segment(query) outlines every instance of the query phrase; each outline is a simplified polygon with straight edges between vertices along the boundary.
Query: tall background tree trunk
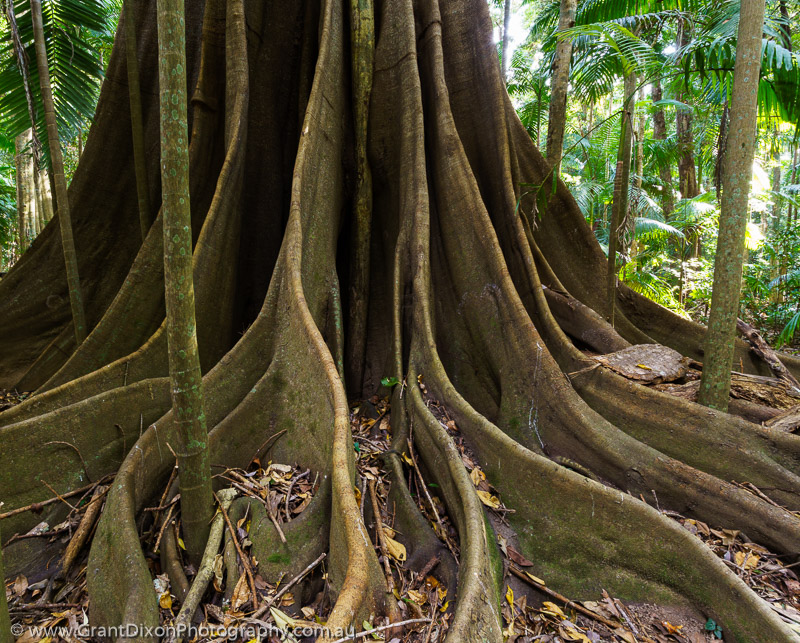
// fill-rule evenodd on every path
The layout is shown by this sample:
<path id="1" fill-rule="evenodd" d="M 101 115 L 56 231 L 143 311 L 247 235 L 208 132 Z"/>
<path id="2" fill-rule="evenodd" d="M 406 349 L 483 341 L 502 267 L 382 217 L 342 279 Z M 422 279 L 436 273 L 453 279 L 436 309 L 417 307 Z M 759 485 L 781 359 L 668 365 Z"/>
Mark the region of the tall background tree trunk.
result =
<path id="1" fill-rule="evenodd" d="M 199 564 L 207 541 L 213 506 L 213 501 L 201 372 L 197 340 L 192 260 L 193 248 L 189 191 L 189 161 L 185 35 L 183 0 L 157 0 L 158 21 L 163 229 L 164 241 L 164 270 L 168 347 L 173 415 L 179 434 L 178 456 L 182 521 L 188 557 L 195 565 Z"/>
<path id="2" fill-rule="evenodd" d="M 662 210 L 667 221 L 675 209 L 672 178 L 672 170 L 669 162 L 666 158 L 658 161 L 659 171 L 659 175 L 662 185 L 661 198 Z M 665 113 L 663 107 L 657 107 L 653 115 L 653 133 L 654 139 L 662 141 L 666 140 L 667 136 L 667 129 Z M 663 89 L 661 83 L 661 79 L 657 77 L 653 82 L 651 92 L 651 98 L 654 103 L 663 100 Z"/>
<path id="3" fill-rule="evenodd" d="M 557 44 L 553 67 L 553 74 L 551 80 L 551 98 L 550 102 L 546 151 L 548 161 L 555 167 L 560 163 L 563 151 L 563 142 L 566 122 L 567 96 L 572 50 L 572 41 L 566 37 Z M 558 31 L 562 32 L 573 27 L 575 23 L 577 0 L 562 0 L 560 8 Z"/>
<path id="4" fill-rule="evenodd" d="M 348 335 L 348 351 L 353 357 L 347 361 L 352 365 L 349 375 L 353 386 L 358 390 L 362 385 L 365 358 L 370 272 L 370 244 L 372 221 L 372 176 L 367 154 L 369 105 L 372 88 L 375 40 L 374 29 L 374 12 L 372 0 L 350 0 L 351 30 L 353 46 L 352 65 L 357 181 L 354 208 L 354 234 L 355 238 L 351 276 L 353 285 Z"/>
<path id="5" fill-rule="evenodd" d="M 628 211 L 633 130 L 633 107 L 637 75 L 632 72 L 626 75 L 624 80 L 623 105 L 621 116 L 621 131 L 614 184 L 612 214 L 609 232 L 607 288 L 607 307 L 609 323 L 614 324 L 616 292 L 618 265 L 617 257 L 621 239 L 621 233 L 624 226 Z"/>
<path id="6" fill-rule="evenodd" d="M 780 195 L 782 173 L 781 156 L 781 152 L 777 129 L 774 131 L 775 143 L 775 147 L 772 152 L 772 160 L 773 164 L 772 177 L 772 197 L 773 201 L 772 214 L 774 221 L 774 229 L 779 229 L 780 225 L 780 217 L 782 206 L 782 199 Z"/>
<path id="7" fill-rule="evenodd" d="M 504 81 L 508 81 L 508 71 L 509 67 L 508 60 L 509 31 L 512 7 L 512 0 L 504 0 L 503 29 L 501 51 L 501 56 L 502 74 Z"/>
<path id="8" fill-rule="evenodd" d="M 748 204 L 756 139 L 758 107 L 757 99 L 761 62 L 760 58 L 765 8 L 765 0 L 750 0 L 742 5 L 739 27 L 730 118 L 731 125 L 724 164 L 721 212 L 716 254 L 711 310 L 705 344 L 704 364 L 698 402 L 723 411 L 727 411 L 730 388 L 730 373 L 733 361 L 734 345 L 741 287 L 744 244 L 749 211 Z"/>
<path id="9" fill-rule="evenodd" d="M 28 129 L 15 138 L 15 156 L 17 203 L 17 218 L 20 237 L 20 248 L 22 252 L 29 246 L 32 239 L 32 220 L 35 215 L 35 194 L 33 190 L 32 157 L 31 140 L 32 130 Z"/>
<path id="10" fill-rule="evenodd" d="M 678 151 L 679 190 L 683 199 L 693 198 L 699 194 L 694 155 L 693 124 L 693 113 L 690 107 L 689 109 L 677 109 L 676 124 Z M 682 48 L 689 43 L 691 38 L 690 27 L 684 19 L 679 22 L 678 46 Z M 679 101 L 684 102 L 687 98 L 687 94 L 681 91 L 677 97 Z"/>
<path id="11" fill-rule="evenodd" d="M 78 270 L 77 254 L 75 249 L 64 168 L 49 74 L 42 19 L 41 0 L 31 0 L 31 8 L 37 60 L 42 98 L 47 126 L 48 138 L 55 185 L 62 242 L 76 342 L 79 346 L 88 334 Z"/>
<path id="12" fill-rule="evenodd" d="M 142 241 L 146 237 L 152 222 L 152 218 L 147 175 L 144 139 L 142 110 L 136 32 L 136 24 L 133 4 L 133 0 L 126 0 L 123 5 L 124 11 L 123 19 L 125 32 L 126 56 L 130 105 L 130 113 L 138 203 Z"/>

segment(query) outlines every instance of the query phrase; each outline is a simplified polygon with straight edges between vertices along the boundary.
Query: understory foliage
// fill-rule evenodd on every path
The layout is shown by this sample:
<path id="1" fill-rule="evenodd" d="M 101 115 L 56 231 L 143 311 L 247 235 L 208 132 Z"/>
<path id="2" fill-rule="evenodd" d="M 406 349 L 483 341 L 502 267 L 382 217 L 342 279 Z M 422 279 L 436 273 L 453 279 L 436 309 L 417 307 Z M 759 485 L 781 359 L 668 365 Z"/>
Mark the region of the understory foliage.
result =
<path id="1" fill-rule="evenodd" d="M 76 345 L 57 225 L 48 224 L 0 283 L 0 388 L 27 393 L 0 413 L 0 491 L 5 573 L 41 588 L 50 606 L 75 593 L 96 627 L 189 622 L 204 596 L 211 597 L 199 616 L 219 618 L 228 591 L 237 618 L 296 619 L 318 615 L 332 631 L 384 627 L 385 636 L 437 640 L 502 642 L 513 627 L 537 624 L 527 607 L 547 597 L 636 602 L 691 611 L 710 635 L 757 643 L 797 643 L 797 631 L 710 548 L 684 525 L 737 532 L 787 562 L 800 541 L 800 434 L 769 424 L 797 404 L 797 393 L 742 341 L 736 341 L 736 414 L 699 407 L 692 398 L 702 370 L 704 327 L 646 298 L 623 281 L 616 288 L 614 326 L 603 318 L 607 264 L 597 233 L 604 216 L 600 196 L 609 170 L 598 159 L 596 189 L 555 178 L 505 91 L 486 0 L 305 0 L 199 0 L 184 3 L 190 137 L 167 141 L 188 152 L 191 223 L 183 227 L 185 258 L 191 253 L 197 341 L 204 402 L 190 411 L 205 422 L 216 509 L 199 566 L 184 559 L 185 525 L 175 460 L 180 443 L 169 373 L 164 259 L 182 235 L 165 235 L 158 154 L 145 158 L 150 211 L 139 217 L 125 46 L 118 34 L 87 141 L 69 192 L 89 336 Z M 134 4 L 145 150 L 160 148 L 155 0 Z M 631 248 L 671 239 L 694 249 L 689 223 L 661 219 L 644 183 L 631 200 L 640 214 Z M 702 219 L 710 203 L 695 194 L 675 206 Z M 639 39 L 626 36 L 625 50 L 645 62 L 653 58 Z M 427 625 L 415 632 L 391 630 L 403 618 Z M 788 373 L 800 374 L 800 359 L 780 354 Z M 287 579 L 295 583 L 286 604 L 278 595 Z"/>
<path id="2" fill-rule="evenodd" d="M 630 70 L 638 74 L 634 121 L 641 118 L 635 134 L 628 215 L 624 231 L 622 279 L 628 286 L 682 315 L 704 322 L 708 317 L 718 223 L 721 171 L 727 133 L 727 115 L 735 58 L 739 3 L 696 0 L 680 3 L 589 0 L 579 3 L 575 28 L 556 37 L 559 1 L 518 1 L 517 18 L 528 25 L 527 37 L 513 52 L 508 88 L 520 118 L 536 144 L 542 144 L 547 129 L 549 78 L 557 37 L 573 40 L 569 109 L 561 173 L 604 249 L 607 245 L 619 135 L 624 73 Z M 797 135 L 800 68 L 797 3 L 790 0 L 768 1 L 762 51 L 762 74 L 759 92 L 759 134 L 750 205 L 745 276 L 740 316 L 763 331 L 777 346 L 796 347 L 800 291 L 798 287 L 798 174 Z M 696 194 L 680 193 L 683 155 L 687 155 L 699 188 Z M 677 131 L 677 116 L 689 116 L 688 140 Z M 658 132 L 657 115 L 664 119 L 666 132 Z"/>

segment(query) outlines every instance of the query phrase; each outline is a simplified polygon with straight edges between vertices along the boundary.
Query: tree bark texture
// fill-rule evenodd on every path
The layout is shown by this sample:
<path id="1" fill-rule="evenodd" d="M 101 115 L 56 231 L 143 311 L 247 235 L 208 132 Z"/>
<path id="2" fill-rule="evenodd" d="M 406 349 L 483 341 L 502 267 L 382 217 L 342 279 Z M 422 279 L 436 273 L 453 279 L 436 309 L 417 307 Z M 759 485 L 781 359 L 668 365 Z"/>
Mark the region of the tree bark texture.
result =
<path id="1" fill-rule="evenodd" d="M 152 223 L 153 216 L 151 211 L 150 196 L 148 185 L 146 153 L 144 137 L 141 92 L 138 57 L 134 0 L 126 0 L 123 4 L 127 69 L 130 105 L 131 132 L 133 145 L 136 174 L 137 196 L 142 240 L 145 239 Z"/>
<path id="2" fill-rule="evenodd" d="M 551 92 L 546 149 L 548 161 L 555 167 L 560 163 L 563 151 L 563 143 L 566 124 L 567 99 L 572 50 L 572 43 L 571 39 L 566 38 L 559 41 L 556 47 L 551 82 Z M 577 0 L 561 0 L 559 15 L 558 31 L 561 32 L 574 27 L 577 4 Z"/>
<path id="3" fill-rule="evenodd" d="M 693 110 L 690 105 L 685 108 L 678 108 L 676 116 L 676 127 L 678 150 L 679 156 L 678 160 L 679 190 L 683 199 L 695 198 L 699 193 L 694 155 L 693 120 Z M 678 40 L 678 47 L 685 47 L 691 39 L 690 25 L 684 20 L 680 22 Z M 676 97 L 680 102 L 686 100 L 686 94 L 682 92 Z"/>
<path id="4" fill-rule="evenodd" d="M 665 220 L 668 220 L 675 208 L 674 201 L 674 191 L 672 179 L 672 169 L 668 160 L 665 159 L 658 162 L 659 170 L 659 176 L 662 186 L 661 198 L 662 210 L 664 214 Z M 667 127 L 665 114 L 665 110 L 661 107 L 657 107 L 653 115 L 653 135 L 655 140 L 665 141 L 667 137 Z M 653 82 L 651 92 L 651 98 L 654 103 L 663 100 L 663 90 L 660 78 L 656 78 Z"/>
<path id="5" fill-rule="evenodd" d="M 619 265 L 618 252 L 622 247 L 622 237 L 628 214 L 632 152 L 632 145 L 634 129 L 633 114 L 635 99 L 636 73 L 629 73 L 624 77 L 623 103 L 620 119 L 620 135 L 616 169 L 615 173 L 611 221 L 609 231 L 607 281 L 606 279 L 607 317 L 611 325 L 614 326 Z"/>
<path id="6" fill-rule="evenodd" d="M 53 175 L 55 181 L 62 245 L 67 278 L 75 339 L 78 345 L 85 339 L 88 332 L 79 274 L 66 181 L 49 73 L 42 20 L 41 0 L 31 0 L 31 9 L 37 61 L 40 85 L 45 114 Z"/>
<path id="7" fill-rule="evenodd" d="M 756 138 L 758 109 L 757 98 L 761 64 L 760 58 L 765 4 L 764 0 L 753 0 L 742 5 L 738 35 L 728 139 L 723 170 L 723 187 L 720 222 L 717 243 L 712 299 L 708 330 L 704 346 L 705 350 L 703 375 L 698 396 L 699 403 L 721 410 L 727 410 L 730 387 L 730 373 L 734 357 L 734 341 L 739 307 L 746 228 L 749 217 L 749 197 Z"/>
<path id="8" fill-rule="evenodd" d="M 367 116 L 366 158 L 373 178 L 366 333 L 361 383 L 342 377 L 355 366 L 344 339 L 350 331 L 359 157 L 351 5 L 343 0 L 191 0 L 186 2 L 187 74 L 190 91 L 189 183 L 197 330 L 211 463 L 246 467 L 267 439 L 280 432 L 267 457 L 319 472 L 320 488 L 302 514 L 283 525 L 287 542 L 282 544 L 269 520 L 250 529 L 260 575 L 269 582 L 296 575 L 324 552 L 334 606 L 327 622 L 333 629 L 394 613 L 392 597 L 357 503 L 349 402 L 381 392 L 381 378 L 397 377 L 391 408 L 392 448 L 385 453 L 396 510 L 395 526 L 416 572 L 437 554 L 453 573 L 449 643 L 503 640 L 500 600 L 505 590 L 493 533 L 452 435 L 431 411 L 434 399 L 450 411 L 463 439 L 509 509 L 508 522 L 534 572 L 560 593 L 584 599 L 606 590 L 624 599 L 676 604 L 689 601 L 720 623 L 733 640 L 772 643 L 796 640 L 773 612 L 692 535 L 659 512 L 654 504 L 737 530 L 781 553 L 795 552 L 800 533 L 795 515 L 731 483 L 745 478 L 781 506 L 800 510 L 800 439 L 634 383 L 585 356 L 575 342 L 608 353 L 636 344 L 662 343 L 698 360 L 705 331 L 618 284 L 614 328 L 605 320 L 608 262 L 570 193 L 531 141 L 507 97 L 485 0 L 376 0 L 373 77 Z M 159 614 L 138 528 L 144 509 L 158 501 L 175 463 L 168 447 L 180 443 L 172 406 L 164 291 L 164 248 L 190 246 L 163 234 L 164 212 L 141 241 L 123 40 L 119 34 L 83 157 L 70 187 L 91 334 L 77 349 L 74 342 L 58 235 L 50 225 L 0 284 L 0 386 L 37 390 L 27 401 L 0 414 L 0 495 L 11 510 L 52 496 L 37 479 L 46 458 L 49 484 L 61 494 L 116 471 L 92 544 L 86 574 L 92 624 L 159 624 Z M 410 439 L 458 534 L 459 564 L 411 499 L 400 458 Z M 155 0 L 142 0 L 137 16 L 146 150 L 159 146 Z M 4 549 L 7 574 L 45 575 L 41 545 L 25 538 Z M 6 535 L 63 519 L 62 503 L 52 503 L 37 517 L 25 512 L 1 521 Z M 769 372 L 741 340 L 735 346 L 744 371 Z M 147 158 L 151 202 L 158 203 L 158 163 Z M 566 456 L 607 485 L 560 466 Z M 779 355 L 789 370 L 800 373 L 800 360 Z M 546 196 L 532 195 L 530 185 L 546 185 Z M 269 562 L 278 551 L 289 563 Z"/>
<path id="9" fill-rule="evenodd" d="M 213 500 L 206 420 L 196 326 L 194 283 L 192 265 L 193 249 L 189 181 L 189 159 L 188 96 L 186 74 L 185 27 L 183 0 L 158 0 L 159 81 L 160 85 L 161 161 L 165 298 L 166 304 L 166 329 L 173 416 L 179 438 L 177 451 L 179 472 L 182 518 L 188 557 L 193 564 L 199 565 L 206 545 L 213 511 Z M 126 30 L 126 41 L 131 32 Z"/>
<path id="10" fill-rule="evenodd" d="M 508 56 L 509 40 L 510 42 L 509 33 L 511 20 L 512 0 L 504 0 L 503 17 L 503 28 L 501 50 L 501 56 L 502 74 L 503 78 L 507 83 L 509 65 Z"/>
<path id="11" fill-rule="evenodd" d="M 33 171 L 34 167 L 32 144 L 32 130 L 28 130 L 15 138 L 16 191 L 17 195 L 17 217 L 21 252 L 25 250 L 36 236 L 34 226 L 37 212 L 36 203 L 36 195 Z"/>

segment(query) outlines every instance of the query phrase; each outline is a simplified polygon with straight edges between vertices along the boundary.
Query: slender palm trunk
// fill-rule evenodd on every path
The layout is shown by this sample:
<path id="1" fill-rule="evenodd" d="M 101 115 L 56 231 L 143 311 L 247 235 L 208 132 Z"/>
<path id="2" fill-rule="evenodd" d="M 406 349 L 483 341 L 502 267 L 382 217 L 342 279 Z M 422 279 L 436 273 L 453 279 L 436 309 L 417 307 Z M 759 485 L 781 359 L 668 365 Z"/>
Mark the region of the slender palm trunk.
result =
<path id="1" fill-rule="evenodd" d="M 53 174 L 55 185 L 62 244 L 66 268 L 68 288 L 77 345 L 82 343 L 88 333 L 79 278 L 77 257 L 74 242 L 63 160 L 60 144 L 49 74 L 42 19 L 41 0 L 31 0 L 31 11 L 41 91 L 46 121 Z"/>
<path id="2" fill-rule="evenodd" d="M 505 0 L 504 7 L 503 32 L 501 50 L 501 60 L 503 80 L 507 82 L 508 76 L 508 70 L 509 66 L 508 61 L 508 54 L 509 34 L 511 11 L 511 0 Z"/>
<path id="3" fill-rule="evenodd" d="M 572 41 L 566 38 L 558 42 L 555 55 L 551 83 L 551 98 L 550 102 L 546 154 L 550 164 L 555 167 L 560 163 L 563 151 L 563 142 L 566 122 L 567 100 L 567 93 L 572 51 Z M 575 23 L 577 0 L 562 0 L 560 8 L 558 31 L 562 32 L 573 27 Z"/>
<path id="4" fill-rule="evenodd" d="M 189 194 L 189 171 L 185 34 L 183 0 L 157 0 L 158 19 L 162 194 L 167 332 L 173 415 L 179 432 L 178 458 L 180 482 L 182 522 L 188 556 L 194 564 L 199 564 L 207 541 L 213 506 L 207 432 L 196 329 L 191 218 Z"/>
<path id="5" fill-rule="evenodd" d="M 123 22 L 124 22 L 130 111 L 137 193 L 140 224 L 142 240 L 146 237 L 152 223 L 152 217 L 147 176 L 141 96 L 136 33 L 136 23 L 133 5 L 133 0 L 125 0 Z"/>
<path id="6" fill-rule="evenodd" d="M 665 220 L 668 220 L 675 208 L 674 199 L 672 177 L 672 170 L 669 161 L 665 159 L 659 162 L 659 175 L 662 185 L 661 202 Z M 665 113 L 663 108 L 658 107 L 653 114 L 653 135 L 656 140 L 666 140 L 667 136 L 667 129 Z M 663 91 L 660 78 L 656 78 L 653 83 L 651 93 L 651 98 L 654 103 L 663 100 Z"/>
<path id="7" fill-rule="evenodd" d="M 679 156 L 678 160 L 679 188 L 683 199 L 693 198 L 699 194 L 694 155 L 693 124 L 693 113 L 691 109 L 679 109 L 676 118 L 676 125 Z M 678 43 L 679 47 L 684 47 L 690 42 L 690 26 L 682 19 L 679 26 Z M 682 102 L 687 98 L 682 91 L 678 96 L 678 100 Z"/>
<path id="8" fill-rule="evenodd" d="M 772 180 L 773 203 L 772 214 L 774 218 L 774 229 L 780 229 L 780 218 L 782 207 L 782 198 L 780 195 L 782 172 L 782 168 L 780 156 L 780 146 L 776 143 L 776 149 L 773 150 L 772 159 L 773 163 Z M 777 140 L 777 131 L 774 132 L 776 142 Z M 762 215 L 762 220 L 766 219 Z"/>
<path id="9" fill-rule="evenodd" d="M 613 195 L 612 213 L 609 234 L 608 270 L 607 275 L 607 308 L 609 321 L 613 325 L 614 319 L 618 265 L 617 257 L 621 233 L 628 210 L 630 174 L 632 156 L 633 120 L 633 105 L 636 83 L 636 73 L 630 73 L 625 76 L 624 83 L 624 100 L 621 118 L 621 128 Z"/>
<path id="10" fill-rule="evenodd" d="M 792 38 L 790 18 L 788 11 L 786 0 L 779 0 L 779 9 L 783 24 L 780 25 L 780 29 L 782 37 L 782 45 L 792 52 Z"/>
<path id="11" fill-rule="evenodd" d="M 727 411 L 741 283 L 744 245 L 748 212 L 748 202 L 756 138 L 757 116 L 757 98 L 760 70 L 760 60 L 765 0 L 749 0 L 741 9 L 730 118 L 731 124 L 723 174 L 723 189 L 715 265 L 711 311 L 705 342 L 704 368 L 698 398 L 700 403 L 723 411 Z"/>
<path id="12" fill-rule="evenodd" d="M 644 145 L 645 123 L 645 113 L 640 109 L 638 114 L 636 135 L 637 145 L 636 168 L 636 173 L 635 184 L 638 189 L 642 189 L 644 170 Z M 644 87 L 639 89 L 639 101 L 644 101 Z"/>

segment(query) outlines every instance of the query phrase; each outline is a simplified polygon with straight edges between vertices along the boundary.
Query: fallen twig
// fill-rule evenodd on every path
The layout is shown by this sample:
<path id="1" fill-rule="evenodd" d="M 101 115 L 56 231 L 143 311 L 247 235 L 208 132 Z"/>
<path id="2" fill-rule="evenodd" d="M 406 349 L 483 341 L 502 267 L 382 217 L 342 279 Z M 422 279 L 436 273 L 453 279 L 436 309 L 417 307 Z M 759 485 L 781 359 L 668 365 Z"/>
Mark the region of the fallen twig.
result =
<path id="1" fill-rule="evenodd" d="M 96 482 L 74 490 L 48 499 L 41 502 L 33 503 L 4 513 L 0 513 L 0 521 L 28 511 L 38 512 L 44 507 L 59 501 L 63 502 L 65 498 L 69 498 L 83 493 L 92 489 L 99 484 L 103 483 L 112 478 L 114 474 L 109 474 Z M 52 489 L 46 482 L 45 485 Z"/>
<path id="2" fill-rule="evenodd" d="M 556 592 L 542 584 L 535 581 L 522 571 L 513 565 L 509 565 L 509 571 L 514 575 L 537 589 L 562 602 L 568 607 L 612 629 L 613 630 L 619 627 L 619 623 L 613 622 Z"/>
<path id="3" fill-rule="evenodd" d="M 427 500 L 431 507 L 445 543 L 458 564 L 459 558 L 449 541 L 445 536 L 446 532 L 437 509 L 429 493 L 423 477 L 417 463 L 414 453 L 412 440 L 409 436 L 407 442 L 409 449 L 409 455 L 412 462 L 413 468 L 418 478 L 420 486 Z"/>
<path id="4" fill-rule="evenodd" d="M 237 533 L 232 524 L 228 515 L 227 511 L 219 497 L 215 494 L 219 503 L 219 508 L 225 522 L 231 535 L 232 540 L 246 573 L 252 597 L 252 602 L 254 609 L 258 609 L 258 596 L 255 585 L 251 567 L 249 560 L 242 550 L 238 541 Z"/>
<path id="5" fill-rule="evenodd" d="M 368 484 L 376 527 L 376 531 L 378 536 L 379 546 L 383 557 L 383 561 L 385 570 L 386 578 L 390 591 L 395 590 L 395 585 L 389 562 L 389 556 L 382 524 L 382 518 L 375 488 L 376 484 L 375 480 L 370 480 Z"/>
<path id="6" fill-rule="evenodd" d="M 262 615 L 279 599 L 292 587 L 301 580 L 325 558 L 327 554 L 324 552 L 294 578 L 281 589 L 275 596 L 271 598 L 260 608 L 253 613 L 250 618 L 257 619 Z"/>
<path id="7" fill-rule="evenodd" d="M 390 629 L 412 624 L 425 623 L 429 623 L 431 619 L 423 618 L 416 619 L 411 619 L 395 623 L 391 623 L 387 625 L 380 626 L 369 630 L 365 630 L 356 634 L 335 640 L 333 643 L 344 643 L 366 637 L 376 633 Z"/>
<path id="8" fill-rule="evenodd" d="M 63 576 L 66 577 L 79 553 L 86 541 L 97 517 L 103 505 L 103 497 L 108 487 L 100 485 L 95 488 L 92 498 L 87 505 L 86 510 L 74 534 L 66 548 L 63 559 L 62 572 Z"/>
<path id="9" fill-rule="evenodd" d="M 210 581 L 214 574 L 213 565 L 217 553 L 218 553 L 225 523 L 222 512 L 218 512 L 214 517 L 210 530 L 208 539 L 199 568 L 180 611 L 174 622 L 174 631 L 180 633 L 188 631 L 188 626 L 194 614 L 197 609 Z M 236 495 L 236 491 L 229 489 L 219 491 L 218 498 L 221 507 L 228 508 Z M 181 643 L 182 638 L 179 634 L 175 639 L 176 643 Z"/>

